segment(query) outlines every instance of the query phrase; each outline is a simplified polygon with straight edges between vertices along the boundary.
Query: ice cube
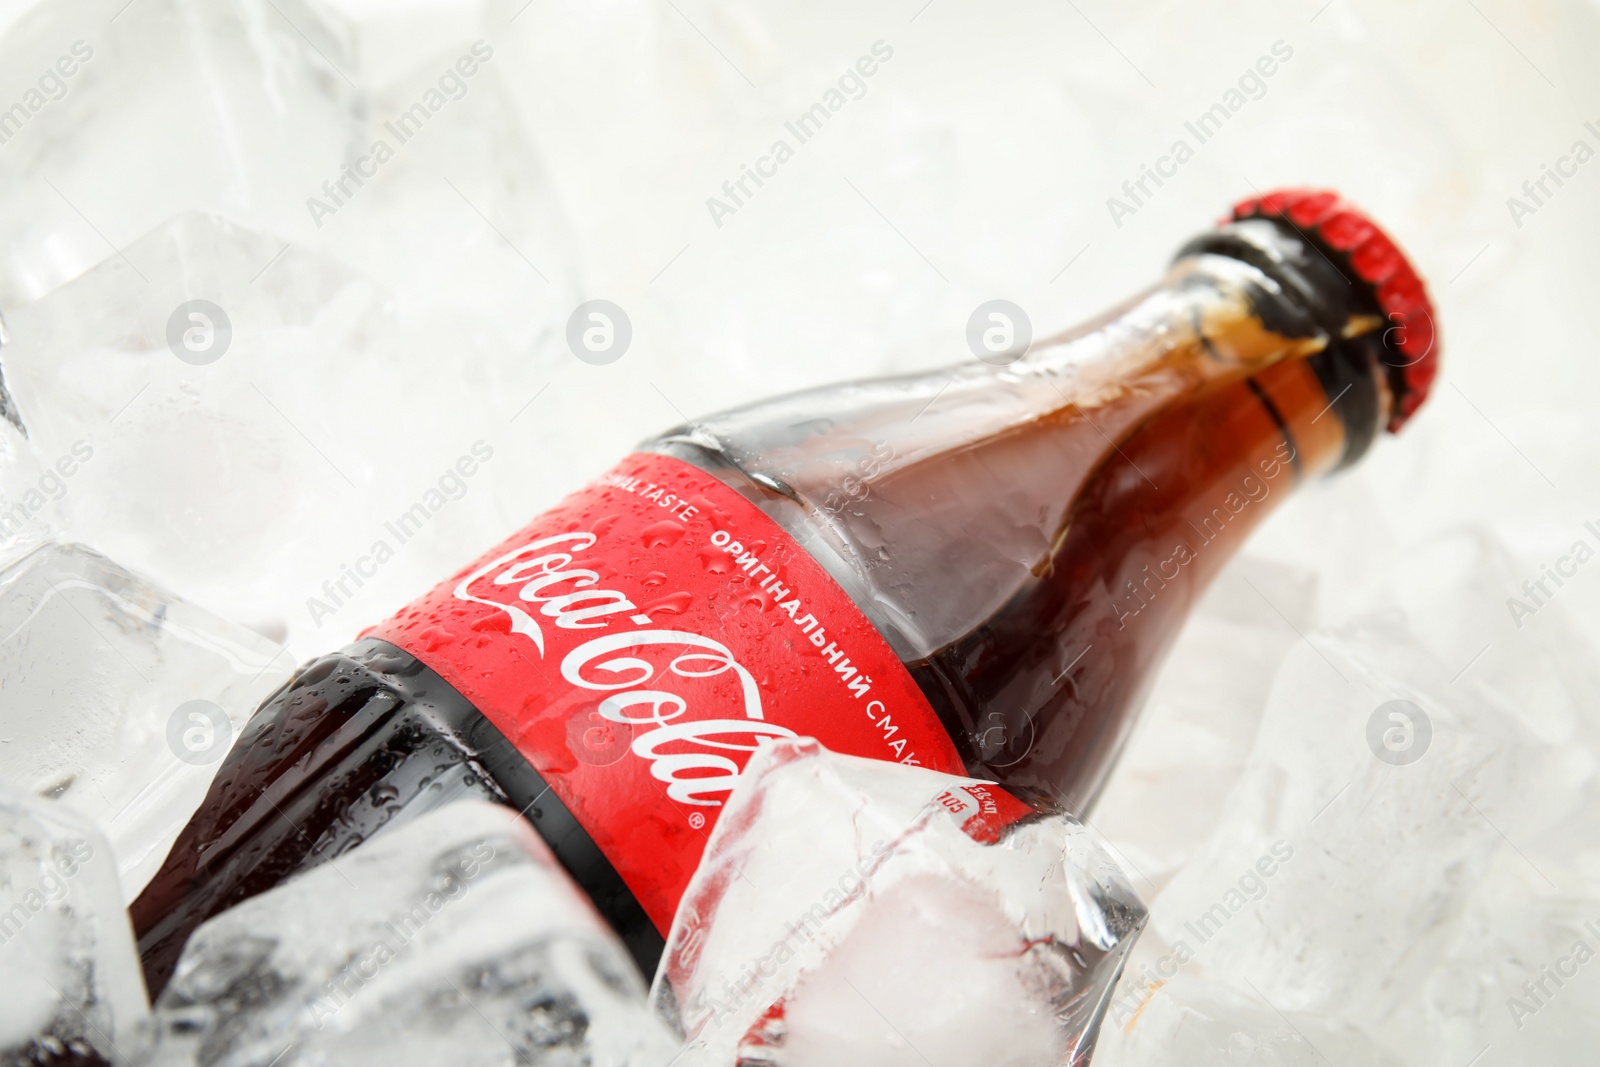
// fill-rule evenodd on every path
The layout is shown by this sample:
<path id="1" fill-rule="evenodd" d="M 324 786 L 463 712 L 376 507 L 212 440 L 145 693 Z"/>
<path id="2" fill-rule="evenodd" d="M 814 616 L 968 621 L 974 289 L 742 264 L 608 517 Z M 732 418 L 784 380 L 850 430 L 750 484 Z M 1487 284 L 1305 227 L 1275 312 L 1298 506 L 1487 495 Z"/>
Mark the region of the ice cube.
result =
<path id="1" fill-rule="evenodd" d="M 405 825 L 217 916 L 196 931 L 157 1006 L 161 1064 L 230 1064 L 459 1065 L 516 1063 L 557 1067 L 665 1067 L 677 1044 L 650 1012 L 643 985 L 623 949 L 527 824 L 514 811 L 481 801 L 461 801 Z"/>
<path id="2" fill-rule="evenodd" d="M 437 352 L 469 346 L 491 364 L 550 345 L 561 362 L 571 359 L 563 341 L 565 320 L 579 301 L 569 288 L 580 271 L 569 226 L 538 145 L 531 139 L 508 87 L 526 70 L 527 56 L 503 39 L 483 0 L 418 0 L 401 4 L 356 0 L 311 0 L 302 22 L 324 30 L 328 39 L 320 43 L 359 86 L 358 131 L 347 159 L 300 191 L 300 218 L 281 236 L 345 261 L 387 287 L 426 367 L 437 370 Z"/>
<path id="3" fill-rule="evenodd" d="M 198 6 L 177 0 L 63 0 L 34 6 L 9 25 L 0 41 L 0 100 L 24 103 L 1 129 L 0 177 L 15 193 L 0 210 L 0 299 L 8 305 L 36 298 L 110 256 L 137 270 L 141 265 L 125 246 L 162 221 L 188 209 L 226 212 L 282 233 L 303 222 L 305 196 L 338 168 L 360 136 L 356 86 L 311 41 L 316 22 L 303 8 L 257 0 Z"/>
<path id="4" fill-rule="evenodd" d="M 565 220 L 541 159 L 502 86 L 517 59 L 495 47 L 483 0 L 436 0 L 376 5 L 364 0 L 246 1 L 198 8 L 179 0 L 61 0 L 18 15 L 0 38 L 0 100 L 21 102 L 0 125 L 0 177 L 16 194 L 0 207 L 0 306 L 8 310 L 44 296 L 107 260 L 120 264 L 130 293 L 171 310 L 155 263 L 131 246 L 186 212 L 218 214 L 269 237 L 267 250 L 242 273 L 195 265 L 218 288 L 257 286 L 259 278 L 297 270 L 276 256 L 289 246 L 326 253 L 395 288 L 400 316 L 427 340 L 418 353 L 482 342 L 482 357 L 525 358 L 536 339 L 554 340 L 575 303 L 563 285 L 574 269 Z M 217 301 L 238 319 L 232 303 L 211 292 L 192 294 Z"/>
<path id="5" fill-rule="evenodd" d="M 379 5 L 361 0 L 249 0 L 198 7 L 180 0 L 67 0 L 0 11 L 0 101 L 0 113 L 0 180 L 16 194 L 0 205 L 0 304 L 10 328 L 4 383 L 22 382 L 18 410 L 36 415 L 35 461 L 49 467 L 85 444 L 97 454 L 62 500 L 59 528 L 211 607 L 294 644 L 299 657 L 326 650 L 402 604 L 600 466 L 550 461 L 570 446 L 554 428 L 528 448 L 540 411 L 515 423 L 572 357 L 564 341 L 575 255 L 540 156 L 504 89 L 518 59 L 493 41 L 482 0 L 435 0 Z M 620 452 L 651 423 L 623 419 L 605 431 Z M 460 475 L 493 450 L 499 455 L 488 475 Z M 649 390 L 651 419 L 671 418 Z M 597 424 L 578 412 L 563 423 Z"/>
<path id="6" fill-rule="evenodd" d="M 127 260 L 138 263 L 143 280 L 116 256 L 36 303 L 10 310 L 5 370 L 41 464 L 68 463 L 59 491 L 61 524 L 72 536 L 214 608 L 282 637 L 316 584 L 304 576 L 340 570 L 310 545 L 348 552 L 329 529 L 340 517 L 339 496 L 368 483 L 363 456 L 343 438 L 332 406 L 339 394 L 315 367 L 334 363 L 376 378 L 380 370 L 366 342 L 383 318 L 383 292 L 350 269 L 213 215 L 186 213 L 127 247 Z M 190 352 L 188 343 L 200 344 L 208 328 L 210 350 Z M 360 543 L 371 544 L 370 526 L 362 523 Z M 282 252 L 272 271 L 260 271 Z"/>
<path id="7" fill-rule="evenodd" d="M 11 561 L 40 545 L 59 536 L 59 514 L 56 506 L 65 484 L 57 470 L 43 470 L 18 423 L 0 422 L 0 560 Z M 16 415 L 16 410 L 0 374 L 0 406 L 7 414 Z M 0 321 L 0 336 L 4 331 L 4 323 Z M 0 345 L 0 359 L 5 354 Z"/>
<path id="8" fill-rule="evenodd" d="M 1396 990 L 1418 987 L 1450 933 L 1452 923 L 1511 831 L 1529 832 L 1572 801 L 1561 793 L 1593 776 L 1593 759 L 1545 750 L 1510 717 L 1470 688 L 1449 689 L 1450 669 L 1391 620 L 1313 634 L 1289 656 L 1277 679 L 1251 760 L 1227 803 L 1218 832 L 1161 896 L 1154 923 L 1169 941 L 1185 939 L 1224 974 L 1245 975 L 1272 991 L 1284 1010 L 1343 1012 L 1354 1018 L 1381 1019 L 1391 1013 Z"/>
<path id="9" fill-rule="evenodd" d="M 299 24 L 316 26 L 314 40 L 365 90 L 388 88 L 450 45 L 483 37 L 488 28 L 485 0 L 411 0 L 399 4 L 373 0 L 303 0 L 297 12 L 309 17 Z"/>
<path id="10" fill-rule="evenodd" d="M 479 320 L 456 305 L 451 335 L 396 312 L 384 288 L 331 257 L 205 213 L 177 217 L 125 249 L 144 279 L 116 256 L 37 302 L 10 311 L 5 371 L 41 464 L 77 463 L 56 493 L 65 531 L 212 609 L 283 638 L 300 659 L 336 646 L 429 587 L 473 554 L 462 545 L 488 545 L 538 510 L 539 498 L 586 477 L 583 466 L 552 463 L 546 450 L 519 446 L 515 435 L 536 429 L 534 417 L 514 421 L 539 394 L 540 380 L 526 354 L 460 324 Z"/>
<path id="11" fill-rule="evenodd" d="M 1117 975 L 1146 918 L 1143 905 L 1112 862 L 1079 823 L 1061 814 L 1038 815 L 991 785 L 878 761 L 835 755 L 804 739 L 772 743 L 755 754 L 709 841 L 704 860 L 680 906 L 652 992 L 657 1008 L 689 1041 L 682 1063 L 705 1066 L 747 1062 L 799 1067 L 812 1064 L 1039 1065 L 1087 1061 Z"/>
<path id="12" fill-rule="evenodd" d="M 1141 893 L 1154 905 L 1158 892 L 1208 838 L 1231 789 L 1242 772 L 1265 709 L 1274 674 L 1299 638 L 1293 627 L 1308 629 L 1316 590 L 1315 576 L 1307 571 L 1244 555 L 1228 564 L 1185 623 L 1182 637 L 1156 678 L 1139 723 L 1091 816 L 1093 828 L 1105 838 Z"/>
<path id="13" fill-rule="evenodd" d="M 1134 1014 L 1118 1022 L 1115 1011 L 1109 1016 L 1096 1064 L 1123 1067 L 1184 1067 L 1197 1064 L 1247 1064 L 1251 1067 L 1326 1067 L 1330 1064 L 1360 1064 L 1366 1067 L 1397 1067 L 1405 1061 L 1381 1048 L 1369 1035 L 1347 1022 L 1324 1015 L 1280 1012 L 1257 991 L 1233 988 L 1221 982 L 1203 982 L 1181 974 L 1163 985 L 1158 996 L 1143 987 L 1134 991 Z"/>
<path id="14" fill-rule="evenodd" d="M 0 1060 L 8 1064 L 129 1064 L 142 1055 L 150 1040 L 150 1019 L 142 976 L 110 846 L 90 821 L 64 805 L 0 786 Z"/>
<path id="15" fill-rule="evenodd" d="M 109 839 L 123 890 L 130 900 L 157 869 L 180 828 L 197 807 L 229 746 L 259 702 L 286 678 L 291 665 L 274 642 L 199 609 L 81 545 L 51 544 L 38 548 L 0 574 L 0 774 L 0 782 L 21 791 L 52 798 L 94 820 Z"/>
<path id="16" fill-rule="evenodd" d="M 1600 814 L 1600 757 L 1583 700 L 1593 643 L 1568 613 L 1586 593 L 1578 585 L 1528 623 L 1507 610 L 1505 593 L 1519 591 L 1523 573 L 1500 538 L 1481 528 L 1455 531 L 1372 568 L 1367 589 L 1340 597 L 1369 606 L 1329 626 L 1302 619 L 1271 685 L 1257 737 L 1208 833 L 1152 902 L 1151 927 L 1130 958 L 1098 1053 L 1104 1066 L 1202 1063 L 1205 1049 L 1263 1057 L 1262 1062 L 1576 1063 L 1599 1036 L 1591 960 L 1600 954 Z M 1182 778 L 1140 790 L 1182 804 Z M 1286 1028 L 1286 1019 L 1318 1050 L 1314 1054 Z M 1281 591 L 1262 584 L 1261 593 L 1287 605 Z M 1151 776 L 1134 762 L 1118 774 Z M 1227 699 L 1221 687 L 1200 700 Z"/>

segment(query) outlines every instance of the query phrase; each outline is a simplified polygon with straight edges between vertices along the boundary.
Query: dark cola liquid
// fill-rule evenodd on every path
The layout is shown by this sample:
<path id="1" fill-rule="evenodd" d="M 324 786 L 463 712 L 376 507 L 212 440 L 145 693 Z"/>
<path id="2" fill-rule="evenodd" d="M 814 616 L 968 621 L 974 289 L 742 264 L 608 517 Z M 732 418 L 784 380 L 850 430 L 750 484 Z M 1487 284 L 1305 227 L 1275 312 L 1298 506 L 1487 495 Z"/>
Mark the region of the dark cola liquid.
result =
<path id="1" fill-rule="evenodd" d="M 624 940 L 636 959 L 652 968 L 663 941 L 609 862 L 539 775 L 492 724 L 445 681 L 415 657 L 386 642 L 369 639 L 307 663 L 257 711 L 229 753 L 199 810 L 177 839 L 164 865 L 130 908 L 151 997 L 165 987 L 193 928 L 226 908 L 277 885 L 294 874 L 340 856 L 386 826 L 469 795 L 505 804 L 523 812 Z"/>
<path id="2" fill-rule="evenodd" d="M 825 564 L 896 651 L 942 720 L 972 774 L 1081 812 L 1092 802 L 1128 733 L 1141 698 L 1195 599 L 1247 535 L 1303 478 L 1355 461 L 1366 449 L 1391 404 L 1376 306 L 1291 231 L 1261 221 L 1196 240 L 1154 303 L 1090 326 L 1103 353 L 1082 378 L 1058 374 L 1047 345 L 1033 378 L 958 367 L 973 413 L 970 435 L 915 393 L 943 397 L 926 378 L 864 383 L 777 400 L 666 435 L 649 445 L 714 473 L 761 506 Z M 465 795 L 491 799 L 523 812 L 650 975 L 664 941 L 609 862 L 546 783 L 489 720 L 430 668 L 397 647 L 371 638 L 308 663 L 254 715 L 162 868 L 130 908 L 152 996 L 166 985 L 192 929 L 222 910 L 354 847 L 382 828 Z M 914 619 L 918 597 L 935 610 L 954 600 L 983 609 L 930 624 L 920 653 L 897 620 Z M 1020 549 L 974 529 L 1002 514 L 1001 531 L 1017 525 L 1006 506 L 1040 518 Z M 839 559 L 866 558 L 871 589 Z M 584 737 L 579 748 L 602 749 L 627 739 Z M 1064 391 L 1098 372 L 1106 381 L 1077 394 Z M 1046 508 L 1011 492 L 1021 482 Z"/>
<path id="3" fill-rule="evenodd" d="M 908 667 L 955 738 L 973 775 L 999 781 L 1021 794 L 1050 798 L 1074 812 L 1087 812 L 1103 785 L 1158 667 L 1197 598 L 1245 538 L 1311 470 L 1335 460 L 1344 443 L 1324 433 L 1295 434 L 1329 403 L 1312 368 L 1299 361 L 1215 390 L 1162 415 L 1134 433 L 1085 484 L 1067 514 L 1054 552 L 1039 561 L 1036 575 L 980 626 Z"/>

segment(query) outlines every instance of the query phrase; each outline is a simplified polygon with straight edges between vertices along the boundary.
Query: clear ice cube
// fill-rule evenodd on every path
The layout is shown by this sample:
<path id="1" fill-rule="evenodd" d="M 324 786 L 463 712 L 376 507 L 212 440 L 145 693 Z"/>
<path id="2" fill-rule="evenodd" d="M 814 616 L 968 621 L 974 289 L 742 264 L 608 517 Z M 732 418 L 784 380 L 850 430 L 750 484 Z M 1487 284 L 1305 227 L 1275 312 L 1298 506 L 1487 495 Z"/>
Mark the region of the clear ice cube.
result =
<path id="1" fill-rule="evenodd" d="M 471 350 L 475 359 L 503 371 L 533 351 L 570 361 L 564 340 L 565 321 L 578 301 L 571 287 L 582 272 L 569 224 L 538 145 L 530 135 L 512 89 L 526 68 L 527 56 L 505 41 L 481 0 L 432 0 L 403 4 L 375 4 L 367 0 L 320 0 L 309 6 L 334 42 L 326 46 L 359 85 L 358 132 L 347 159 L 300 192 L 300 219 L 282 237 L 350 264 L 388 288 L 420 365 L 436 371 L 440 352 Z"/>
<path id="2" fill-rule="evenodd" d="M 110 846 L 92 822 L 64 805 L 0 786 L 0 1060 L 8 1064 L 127 1064 L 142 1056 L 150 1041 L 149 1014 L 143 980 Z"/>
<path id="3" fill-rule="evenodd" d="M 567 223 L 543 161 L 505 87 L 518 60 L 492 43 L 504 20 L 480 0 L 432 0 L 385 5 L 355 0 L 241 0 L 212 6 L 173 0 L 59 0 L 16 15 L 0 38 L 0 100 L 26 103 L 0 119 L 0 179 L 16 194 L 0 207 L 0 306 L 8 310 L 42 297 L 109 259 L 123 266 L 129 290 L 163 304 L 158 267 L 130 246 L 185 213 L 218 214 L 270 237 L 270 247 L 241 277 L 210 271 L 219 287 L 296 269 L 274 257 L 288 245 L 328 254 L 395 288 L 399 314 L 437 360 L 438 348 L 481 342 L 480 358 L 525 358 L 535 342 L 554 340 L 574 303 L 565 284 L 574 269 Z"/>
<path id="4" fill-rule="evenodd" d="M 255 633 L 205 612 L 81 545 L 51 543 L 32 552 L 0 574 L 0 782 L 18 790 L 55 799 L 95 821 L 109 838 L 124 892 L 132 899 L 158 867 L 180 828 L 198 806 L 227 749 L 259 702 L 287 677 L 290 665 L 281 647 Z"/>
<path id="5" fill-rule="evenodd" d="M 1339 595 L 1367 607 L 1319 628 L 1313 618 L 1282 626 L 1291 641 L 1273 679 L 1255 738 L 1207 832 L 1151 901 L 1151 924 L 1129 960 L 1097 1055 L 1104 1066 L 1202 1063 L 1208 1049 L 1249 1063 L 1579 1063 L 1600 1036 L 1593 959 L 1600 954 L 1600 850 L 1600 757 L 1582 695 L 1592 684 L 1592 639 L 1565 611 L 1579 605 L 1577 589 L 1521 627 L 1506 609 L 1505 592 L 1517 590 L 1524 576 L 1501 539 L 1487 530 L 1463 528 L 1369 566 L 1368 587 Z M 1185 802 L 1182 777 L 1164 781 L 1136 747 L 1118 774 L 1148 780 L 1146 811 Z M 1120 833 L 1159 839 L 1163 832 L 1108 813 Z M 1159 706 L 1147 728 L 1166 731 L 1174 722 Z M 1220 687 L 1196 698 L 1220 703 L 1230 695 Z M 1135 795 L 1114 780 L 1106 799 Z M 1287 605 L 1283 592 L 1261 584 L 1261 594 Z"/>
<path id="6" fill-rule="evenodd" d="M 687 1066 L 746 1062 L 798 1067 L 815 1064 L 1040 1065 L 1087 1061 L 1120 969 L 1145 920 L 1144 907 L 1116 867 L 1079 823 L 1064 815 L 1032 815 L 1002 831 L 1004 812 L 1025 810 L 991 786 L 917 768 L 832 754 L 808 740 L 775 742 L 757 752 L 713 833 L 701 866 L 679 910 L 652 990 L 657 1009 L 685 1035 Z"/>
<path id="7" fill-rule="evenodd" d="M 526 447 L 540 413 L 518 420 L 572 357 L 563 342 L 577 262 L 564 213 L 508 85 L 520 61 L 496 36 L 507 15 L 478 0 L 419 0 L 395 5 L 356 0 L 243 0 L 211 5 L 178 0 L 63 0 L 0 11 L 0 101 L 36 100 L 12 119 L 0 104 L 0 181 L 15 194 L 0 205 L 0 305 L 10 330 L 4 384 L 18 383 L 37 463 L 49 468 L 81 441 L 97 453 L 60 502 L 59 529 L 308 654 L 336 645 L 407 601 L 452 567 L 581 480 L 587 465 L 551 463 L 549 449 Z M 224 312 L 231 333 L 212 361 L 187 361 L 175 346 L 196 300 Z M 497 462 L 464 482 L 458 471 L 479 443 Z M 619 451 L 641 432 L 622 419 L 611 433 Z M 555 431 L 540 439 L 559 452 L 569 448 Z"/>
<path id="8" fill-rule="evenodd" d="M 180 0 L 63 0 L 33 6 L 9 25 L 0 41 L 0 99 L 26 105 L 5 128 L 0 177 L 15 193 L 0 210 L 0 298 L 7 306 L 38 297 L 110 256 L 131 266 L 140 262 L 125 250 L 130 242 L 164 220 L 189 209 L 225 212 L 281 232 L 305 218 L 304 197 L 341 164 L 359 137 L 355 88 L 304 34 L 315 22 L 298 6 L 254 0 L 198 5 Z"/>
<path id="9" fill-rule="evenodd" d="M 36 302 L 9 310 L 5 373 L 39 463 L 49 466 L 87 455 L 55 491 L 60 527 L 125 564 L 294 647 L 297 659 L 337 646 L 460 566 L 463 544 L 489 544 L 582 474 L 582 467 L 552 464 L 548 452 L 519 446 L 515 435 L 534 426 L 514 419 L 540 392 L 532 362 L 492 331 L 462 333 L 461 323 L 481 321 L 458 304 L 436 305 L 432 326 L 396 309 L 393 294 L 337 259 L 210 214 L 188 213 L 165 224 L 125 248 L 143 278 L 116 256 Z M 189 359 L 188 343 L 206 340 L 194 313 L 211 316 L 210 349 Z"/>
<path id="10" fill-rule="evenodd" d="M 643 985 L 623 949 L 527 824 L 514 811 L 481 801 L 461 801 L 412 822 L 219 915 L 195 931 L 157 1007 L 161 1064 L 296 1065 L 527 1064 L 536 1067 L 665 1067 L 678 1046 L 649 1010 Z"/>
<path id="11" fill-rule="evenodd" d="M 332 533 L 375 460 L 357 442 L 372 426 L 357 413 L 342 419 L 338 408 L 369 410 L 332 385 L 320 368 L 335 365 L 376 380 L 384 369 L 369 340 L 384 319 L 382 291 L 348 268 L 212 214 L 182 214 L 125 249 L 143 277 L 115 256 L 37 302 L 8 311 L 11 341 L 5 355 L 6 382 L 17 399 L 40 463 L 78 460 L 57 494 L 62 528 L 119 561 L 282 640 L 291 618 L 305 623 L 305 597 L 319 591 L 307 575 L 340 573 L 336 552 L 350 552 Z M 196 365 L 179 358 L 191 301 L 211 301 L 213 361 Z M 369 544 L 377 522 L 362 522 L 360 543 Z"/>
<path id="12" fill-rule="evenodd" d="M 1277 1011 L 1260 990 L 1236 989 L 1224 983 L 1200 981 L 1181 974 L 1163 985 L 1157 997 L 1146 991 L 1135 991 L 1135 1016 L 1119 1022 L 1114 1011 L 1108 1018 L 1098 1063 L 1120 1067 L 1191 1067 L 1198 1064 L 1239 1064 L 1251 1067 L 1326 1067 L 1330 1064 L 1360 1064 L 1364 1067 L 1399 1067 L 1405 1061 L 1381 1048 L 1371 1037 L 1347 1022 L 1325 1015 Z"/>

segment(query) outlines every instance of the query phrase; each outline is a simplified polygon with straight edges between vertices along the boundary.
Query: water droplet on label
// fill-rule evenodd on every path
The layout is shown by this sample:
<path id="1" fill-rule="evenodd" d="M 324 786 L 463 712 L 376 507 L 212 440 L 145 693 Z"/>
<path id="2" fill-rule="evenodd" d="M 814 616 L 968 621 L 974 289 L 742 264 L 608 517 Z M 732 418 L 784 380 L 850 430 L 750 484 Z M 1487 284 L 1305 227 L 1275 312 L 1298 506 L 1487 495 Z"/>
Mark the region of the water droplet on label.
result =
<path id="1" fill-rule="evenodd" d="M 657 548 L 670 546 L 674 544 L 682 537 L 686 530 L 681 524 L 670 520 L 664 520 L 645 528 L 640 535 L 642 543 L 648 548 Z"/>
<path id="2" fill-rule="evenodd" d="M 719 575 L 727 573 L 731 567 L 731 559 L 726 553 L 716 549 L 707 549 L 696 553 L 707 572 Z"/>
<path id="3" fill-rule="evenodd" d="M 679 591 L 665 596 L 644 606 L 643 611 L 652 615 L 661 612 L 673 614 L 680 614 L 687 609 L 693 599 L 692 595 L 687 592 Z"/>

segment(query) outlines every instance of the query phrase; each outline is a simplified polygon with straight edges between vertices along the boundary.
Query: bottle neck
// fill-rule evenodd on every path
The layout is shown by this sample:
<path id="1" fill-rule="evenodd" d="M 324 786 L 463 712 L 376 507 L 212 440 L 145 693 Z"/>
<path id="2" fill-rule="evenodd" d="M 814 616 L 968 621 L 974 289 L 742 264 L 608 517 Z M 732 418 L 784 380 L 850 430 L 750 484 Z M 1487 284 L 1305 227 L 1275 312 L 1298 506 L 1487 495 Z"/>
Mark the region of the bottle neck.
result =
<path id="1" fill-rule="evenodd" d="M 1066 376 L 1053 432 L 1100 450 L 1099 461 L 1076 472 L 1076 482 L 1045 557 L 1032 568 L 1036 576 L 1054 568 L 1068 534 L 1083 522 L 1086 508 L 1110 509 L 1135 528 L 1157 497 L 1167 509 L 1184 499 L 1201 511 L 1233 481 L 1281 465 L 1290 485 L 1349 466 L 1366 454 L 1393 405 L 1384 367 L 1384 321 L 1367 289 L 1353 284 L 1310 243 L 1277 223 L 1253 219 L 1198 238 L 1181 252 L 1164 282 L 1123 309 L 1044 344 L 1029 374 Z M 1123 476 L 1136 479 L 1132 488 L 1118 486 L 1116 507 L 1101 492 Z M 1144 464 L 1127 465 L 1133 453 L 1144 454 Z"/>
<path id="2" fill-rule="evenodd" d="M 1050 564 L 1076 500 L 1140 428 L 1235 385 L 1246 388 L 1263 414 L 1271 410 L 1293 444 L 1300 473 L 1319 474 L 1356 459 L 1372 438 L 1389 404 L 1371 354 L 1382 319 L 1336 292 L 1349 284 L 1307 262 L 1316 252 L 1264 224 L 1232 227 L 1233 244 L 1184 252 L 1159 284 L 1088 324 L 1035 342 L 1019 361 L 1000 367 L 972 360 L 937 371 L 823 387 L 709 416 L 646 444 L 718 472 L 806 545 L 907 660 L 925 657 L 979 626 Z M 960 575 L 956 583 L 927 581 L 941 574 Z"/>
<path id="3" fill-rule="evenodd" d="M 1322 459 L 1326 449 L 1333 448 L 1338 458 L 1330 465 L 1315 463 L 1317 472 L 1348 467 L 1363 456 L 1388 420 L 1395 401 L 1391 378 L 1398 366 L 1385 350 L 1391 329 L 1368 285 L 1353 280 L 1308 237 L 1284 219 L 1253 219 L 1229 224 L 1193 239 L 1179 252 L 1177 263 L 1194 260 L 1204 265 L 1218 257 L 1250 265 L 1263 280 L 1244 283 L 1254 316 L 1270 333 L 1316 346 L 1304 359 L 1304 367 L 1317 379 L 1307 396 L 1325 398 L 1312 417 L 1321 429 L 1311 430 L 1312 423 L 1289 427 L 1292 437 L 1304 437 L 1309 459 Z M 1262 373 L 1262 384 L 1289 391 L 1280 404 L 1300 395 L 1307 386 L 1291 380 L 1305 376 L 1284 370 Z"/>
<path id="4" fill-rule="evenodd" d="M 1085 810 L 1098 793 L 1168 648 L 1200 595 L 1253 530 L 1303 481 L 1351 464 L 1365 452 L 1388 415 L 1390 395 L 1381 360 L 1384 321 L 1363 294 L 1307 243 L 1264 222 L 1200 239 L 1183 252 L 1162 285 L 1092 330 L 1118 339 L 1120 391 L 1072 414 L 1103 429 L 1113 421 L 1106 413 L 1137 405 L 1140 417 L 1106 445 L 1103 459 L 1084 475 L 1032 576 L 979 624 L 916 668 L 975 774 L 1064 799 L 1073 810 Z"/>

